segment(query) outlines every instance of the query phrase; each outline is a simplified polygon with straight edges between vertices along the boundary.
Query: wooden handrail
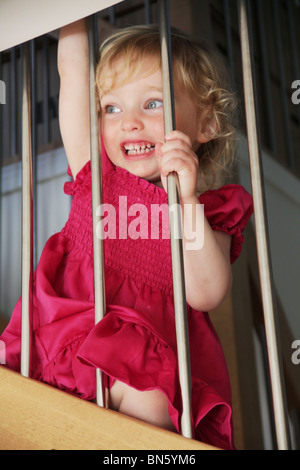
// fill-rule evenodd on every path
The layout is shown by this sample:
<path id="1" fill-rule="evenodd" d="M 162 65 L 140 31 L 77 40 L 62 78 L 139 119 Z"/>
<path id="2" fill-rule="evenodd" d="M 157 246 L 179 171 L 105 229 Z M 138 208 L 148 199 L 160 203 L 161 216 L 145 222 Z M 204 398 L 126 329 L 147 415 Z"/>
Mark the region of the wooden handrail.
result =
<path id="1" fill-rule="evenodd" d="M 0 450 L 107 450 L 218 450 L 213 447 L 195 440 L 185 438 L 178 434 L 159 428 L 101 407 L 34 380 L 26 378 L 4 367 L 0 367 Z"/>

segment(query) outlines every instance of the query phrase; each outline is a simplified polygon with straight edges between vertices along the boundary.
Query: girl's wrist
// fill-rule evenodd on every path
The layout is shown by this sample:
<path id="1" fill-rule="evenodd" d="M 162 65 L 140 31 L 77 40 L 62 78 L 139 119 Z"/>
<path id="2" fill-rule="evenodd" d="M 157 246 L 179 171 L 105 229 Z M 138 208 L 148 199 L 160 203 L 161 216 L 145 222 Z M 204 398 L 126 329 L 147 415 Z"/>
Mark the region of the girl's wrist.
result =
<path id="1" fill-rule="evenodd" d="M 186 196 L 180 197 L 180 202 L 181 206 L 183 206 L 187 204 L 198 204 L 199 202 L 198 198 L 196 194 L 196 193 L 188 196 Z"/>

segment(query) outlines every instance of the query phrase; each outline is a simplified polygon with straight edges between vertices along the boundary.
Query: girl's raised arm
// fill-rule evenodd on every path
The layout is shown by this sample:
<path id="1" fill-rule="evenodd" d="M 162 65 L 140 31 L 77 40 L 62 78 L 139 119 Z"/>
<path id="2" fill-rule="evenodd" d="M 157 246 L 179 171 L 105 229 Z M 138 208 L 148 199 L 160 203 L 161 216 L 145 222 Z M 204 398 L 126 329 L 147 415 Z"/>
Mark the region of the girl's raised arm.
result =
<path id="1" fill-rule="evenodd" d="M 58 70 L 60 78 L 59 112 L 60 130 L 68 161 L 74 178 L 90 157 L 89 104 L 89 78 L 88 55 L 88 42 L 86 21 L 83 19 L 62 28 L 60 32 L 60 36 L 58 46 Z"/>

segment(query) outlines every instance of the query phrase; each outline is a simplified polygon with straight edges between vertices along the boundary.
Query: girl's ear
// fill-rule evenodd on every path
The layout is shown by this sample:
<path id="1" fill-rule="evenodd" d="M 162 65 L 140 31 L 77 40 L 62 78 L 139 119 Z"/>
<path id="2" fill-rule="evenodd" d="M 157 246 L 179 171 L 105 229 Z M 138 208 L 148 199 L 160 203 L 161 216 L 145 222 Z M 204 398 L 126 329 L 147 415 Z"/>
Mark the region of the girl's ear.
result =
<path id="1" fill-rule="evenodd" d="M 216 118 L 214 117 L 209 119 L 207 118 L 207 114 L 203 116 L 203 113 L 200 119 L 200 124 L 197 136 L 197 139 L 199 143 L 206 143 L 216 138 L 218 134 L 219 128 L 219 126 Z"/>

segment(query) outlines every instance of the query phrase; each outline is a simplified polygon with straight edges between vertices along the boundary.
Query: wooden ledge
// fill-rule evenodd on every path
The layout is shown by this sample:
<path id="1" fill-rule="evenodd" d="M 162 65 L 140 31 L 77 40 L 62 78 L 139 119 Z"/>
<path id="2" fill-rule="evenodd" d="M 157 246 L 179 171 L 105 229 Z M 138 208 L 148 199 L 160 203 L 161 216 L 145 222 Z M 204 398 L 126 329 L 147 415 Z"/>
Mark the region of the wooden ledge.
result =
<path id="1" fill-rule="evenodd" d="M 97 405 L 78 398 L 42 383 L 24 377 L 4 367 L 0 367 L 0 450 L 9 450 L 124 450 L 214 450 L 215 448 L 197 441 L 185 438 L 180 435 L 173 433 L 125 416 L 113 411 L 101 408 Z"/>

